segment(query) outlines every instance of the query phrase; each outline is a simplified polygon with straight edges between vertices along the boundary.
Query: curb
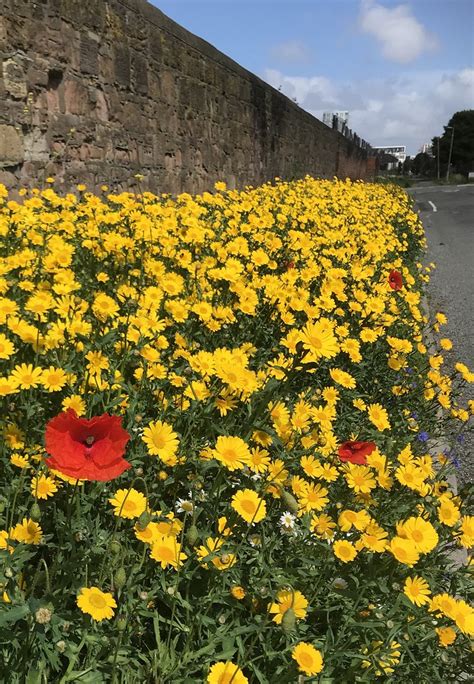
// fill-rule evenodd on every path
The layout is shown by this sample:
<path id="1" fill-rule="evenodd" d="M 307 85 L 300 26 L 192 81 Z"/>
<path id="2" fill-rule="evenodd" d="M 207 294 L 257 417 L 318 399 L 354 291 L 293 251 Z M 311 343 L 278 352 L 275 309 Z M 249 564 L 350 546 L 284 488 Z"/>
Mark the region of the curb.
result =
<path id="1" fill-rule="evenodd" d="M 468 563 L 468 556 L 467 549 L 457 547 L 448 553 L 448 557 L 451 561 L 448 566 L 451 571 L 454 571 Z M 439 451 L 450 450 L 451 444 L 437 440 L 429 440 L 427 444 L 430 456 L 432 457 L 435 465 L 439 465 L 437 458 Z M 431 330 L 428 328 L 424 336 L 428 351 L 435 352 L 437 348 L 435 338 Z M 454 472 L 449 475 L 446 478 L 454 494 L 457 495 L 458 489 L 457 479 Z M 430 314 L 430 309 L 426 293 L 423 293 L 421 300 L 421 306 L 430 322 Z M 437 410 L 437 417 L 441 420 L 443 417 L 443 411 L 440 405 Z"/>

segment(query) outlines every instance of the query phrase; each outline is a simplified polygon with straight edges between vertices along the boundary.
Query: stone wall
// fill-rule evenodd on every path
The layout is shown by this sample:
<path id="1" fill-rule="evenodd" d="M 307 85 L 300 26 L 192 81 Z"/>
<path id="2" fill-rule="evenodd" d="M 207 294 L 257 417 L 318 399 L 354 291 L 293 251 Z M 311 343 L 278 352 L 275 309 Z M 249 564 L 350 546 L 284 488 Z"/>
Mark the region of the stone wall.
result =
<path id="1" fill-rule="evenodd" d="M 231 188 L 259 184 L 276 176 L 289 179 L 310 174 L 315 176 L 365 178 L 368 174 L 367 152 L 298 107 L 295 103 L 198 37 L 192 35 L 144 0 L 0 0 L 0 181 L 12 188 L 45 183 L 46 178 L 53 175 L 65 189 L 80 181 L 92 188 L 105 182 L 112 188 L 127 188 L 135 184 L 134 174 L 143 174 L 142 185 L 158 192 L 198 192 L 211 188 L 216 180 L 225 180 Z"/>

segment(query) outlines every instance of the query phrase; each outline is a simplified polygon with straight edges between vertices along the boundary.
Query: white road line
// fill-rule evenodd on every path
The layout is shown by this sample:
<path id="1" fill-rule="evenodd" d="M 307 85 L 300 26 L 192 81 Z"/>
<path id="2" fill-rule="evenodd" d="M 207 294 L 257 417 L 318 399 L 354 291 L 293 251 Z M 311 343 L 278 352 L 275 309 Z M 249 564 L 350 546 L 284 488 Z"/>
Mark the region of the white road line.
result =
<path id="1" fill-rule="evenodd" d="M 431 206 L 433 210 L 433 212 L 437 212 L 437 208 L 435 204 L 432 201 L 428 201 L 428 202 Z"/>

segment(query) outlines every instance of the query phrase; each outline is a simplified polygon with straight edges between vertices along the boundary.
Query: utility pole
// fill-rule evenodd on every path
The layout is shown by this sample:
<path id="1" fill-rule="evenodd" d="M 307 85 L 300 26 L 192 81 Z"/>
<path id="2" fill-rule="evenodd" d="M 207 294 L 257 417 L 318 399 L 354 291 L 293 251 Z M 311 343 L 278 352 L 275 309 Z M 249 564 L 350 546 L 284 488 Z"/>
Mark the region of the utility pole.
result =
<path id="1" fill-rule="evenodd" d="M 439 140 L 439 136 L 437 136 L 437 179 L 439 182 L 440 178 L 440 163 Z"/>
<path id="2" fill-rule="evenodd" d="M 446 175 L 446 181 L 449 181 L 449 177 L 451 161 L 452 151 L 453 147 L 454 131 L 454 126 L 449 126 L 446 128 L 451 128 L 452 130 L 450 146 L 448 162 L 447 170 Z"/>

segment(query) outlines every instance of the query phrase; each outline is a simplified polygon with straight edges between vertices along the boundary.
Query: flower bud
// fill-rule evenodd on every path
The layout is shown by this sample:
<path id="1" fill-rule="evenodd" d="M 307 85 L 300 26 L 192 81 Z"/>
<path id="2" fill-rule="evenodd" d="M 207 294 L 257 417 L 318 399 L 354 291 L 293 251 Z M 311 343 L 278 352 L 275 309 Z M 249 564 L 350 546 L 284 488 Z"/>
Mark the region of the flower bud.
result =
<path id="1" fill-rule="evenodd" d="M 32 505 L 30 511 L 30 517 L 34 522 L 38 522 L 41 518 L 41 511 L 39 506 L 37 502 L 35 501 Z"/>
<path id="2" fill-rule="evenodd" d="M 139 517 L 137 522 L 137 526 L 138 530 L 143 531 L 148 525 L 151 522 L 152 518 L 149 512 L 148 511 L 144 511 Z"/>
<path id="3" fill-rule="evenodd" d="M 50 622 L 52 616 L 52 612 L 49 608 L 45 607 L 40 607 L 35 613 L 35 619 L 38 624 L 46 624 Z"/>
<path id="4" fill-rule="evenodd" d="M 59 640 L 55 645 L 56 649 L 60 652 L 58 653 L 64 653 L 66 649 L 66 642 L 63 640 Z"/>
<path id="5" fill-rule="evenodd" d="M 188 529 L 188 530 L 186 534 L 186 539 L 188 543 L 190 546 L 194 546 L 199 538 L 199 533 L 197 528 L 196 525 L 192 524 Z"/>
<path id="6" fill-rule="evenodd" d="M 281 623 L 283 631 L 287 634 L 291 633 L 295 629 L 296 621 L 296 617 L 293 608 L 290 608 L 285 611 Z"/>
<path id="7" fill-rule="evenodd" d="M 290 512 L 295 513 L 297 512 L 299 508 L 298 503 L 294 496 L 290 493 L 285 490 L 281 490 L 281 497 Z"/>
<path id="8" fill-rule="evenodd" d="M 120 553 L 121 549 L 121 543 L 116 540 L 112 540 L 109 546 L 109 550 L 113 555 L 117 555 Z"/>
<path id="9" fill-rule="evenodd" d="M 118 631 L 123 632 L 126 628 L 127 622 L 125 618 L 123 617 L 119 617 L 116 621 L 116 626 Z"/>
<path id="10" fill-rule="evenodd" d="M 127 580 L 127 576 L 124 567 L 119 567 L 115 573 L 114 578 L 114 586 L 118 589 L 122 589 L 125 585 Z"/>

